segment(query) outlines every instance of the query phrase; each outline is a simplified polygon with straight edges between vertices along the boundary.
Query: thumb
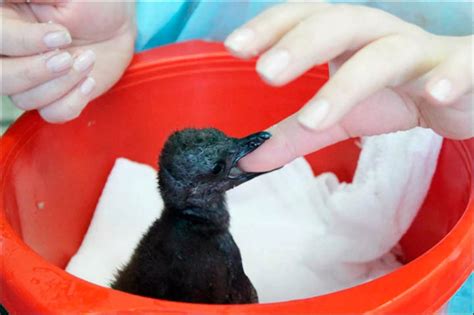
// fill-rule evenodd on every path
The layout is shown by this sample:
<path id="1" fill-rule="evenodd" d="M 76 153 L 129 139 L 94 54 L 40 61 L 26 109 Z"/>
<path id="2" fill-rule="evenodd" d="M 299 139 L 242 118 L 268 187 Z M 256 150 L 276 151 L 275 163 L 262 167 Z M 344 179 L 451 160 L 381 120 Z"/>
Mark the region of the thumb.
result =
<path id="1" fill-rule="evenodd" d="M 3 28 L 0 34 L 1 38 L 0 43 L 0 54 L 8 56 L 24 56 L 33 55 L 53 49 L 60 48 L 71 44 L 72 40 L 68 30 L 64 27 L 58 24 L 50 23 L 34 23 L 11 19 L 6 18 L 3 22 Z"/>
<path id="2" fill-rule="evenodd" d="M 239 163 L 239 167 L 246 171 L 253 172 L 260 172 L 272 170 L 282 166 L 290 162 L 294 159 L 335 143 L 342 141 L 348 138 L 347 134 L 338 124 L 323 131 L 316 131 L 310 130 L 302 126 L 296 119 L 296 113 L 272 127 L 268 130 L 273 136 L 263 144 L 256 150 L 242 159 Z"/>

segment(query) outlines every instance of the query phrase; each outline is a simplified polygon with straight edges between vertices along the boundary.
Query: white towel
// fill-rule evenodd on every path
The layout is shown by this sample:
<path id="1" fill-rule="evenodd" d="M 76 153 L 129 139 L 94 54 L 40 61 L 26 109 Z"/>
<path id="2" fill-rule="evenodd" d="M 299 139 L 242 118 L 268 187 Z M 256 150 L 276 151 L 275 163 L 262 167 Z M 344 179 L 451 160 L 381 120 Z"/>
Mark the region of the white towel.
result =
<path id="1" fill-rule="evenodd" d="M 359 284 L 390 272 L 400 265 L 391 252 L 410 225 L 427 192 L 434 171 L 442 140 L 430 130 L 418 128 L 412 130 L 365 138 L 362 142 L 362 150 L 352 184 L 340 183 L 334 174 L 327 173 L 314 177 L 308 163 L 301 157 L 280 170 L 257 178 L 228 192 L 228 203 L 231 216 L 231 231 L 241 251 L 245 271 L 256 288 L 261 302 L 274 302 L 320 295 Z M 109 286 L 117 269 L 127 262 L 140 238 L 154 219 L 159 216 L 163 205 L 157 190 L 156 171 L 149 166 L 119 158 L 109 176 L 88 231 L 80 248 L 66 268 L 68 272 L 99 285 Z"/>

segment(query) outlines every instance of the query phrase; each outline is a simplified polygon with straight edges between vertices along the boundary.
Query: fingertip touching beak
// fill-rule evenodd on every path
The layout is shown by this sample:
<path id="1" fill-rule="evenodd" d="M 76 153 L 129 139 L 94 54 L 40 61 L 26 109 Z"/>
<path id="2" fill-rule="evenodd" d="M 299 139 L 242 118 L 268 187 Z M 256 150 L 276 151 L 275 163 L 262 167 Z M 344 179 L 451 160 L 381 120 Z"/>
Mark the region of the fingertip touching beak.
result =
<path id="1" fill-rule="evenodd" d="M 268 172 L 245 172 L 239 168 L 237 164 L 240 159 L 252 152 L 262 145 L 265 141 L 271 138 L 271 133 L 263 131 L 261 132 L 255 133 L 241 139 L 237 139 L 236 144 L 236 148 L 231 160 L 230 166 L 227 174 L 227 178 L 235 181 L 235 186 Z"/>

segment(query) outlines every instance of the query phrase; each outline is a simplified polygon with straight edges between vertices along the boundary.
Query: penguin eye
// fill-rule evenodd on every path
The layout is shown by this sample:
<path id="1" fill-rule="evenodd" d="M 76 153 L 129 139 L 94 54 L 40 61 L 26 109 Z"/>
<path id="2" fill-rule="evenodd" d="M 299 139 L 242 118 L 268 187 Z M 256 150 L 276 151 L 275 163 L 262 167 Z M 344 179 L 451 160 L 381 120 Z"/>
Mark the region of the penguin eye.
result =
<path id="1" fill-rule="evenodd" d="M 216 175 L 220 174 L 225 168 L 225 162 L 223 161 L 219 161 L 214 167 L 212 171 L 213 174 Z"/>

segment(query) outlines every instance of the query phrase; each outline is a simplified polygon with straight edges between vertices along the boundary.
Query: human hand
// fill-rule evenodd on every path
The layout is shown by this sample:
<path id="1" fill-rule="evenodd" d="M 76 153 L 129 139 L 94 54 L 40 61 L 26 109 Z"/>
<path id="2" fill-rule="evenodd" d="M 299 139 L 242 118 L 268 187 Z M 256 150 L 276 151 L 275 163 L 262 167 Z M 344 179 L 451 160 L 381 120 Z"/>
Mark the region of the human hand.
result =
<path id="1" fill-rule="evenodd" d="M 118 80 L 131 60 L 135 35 L 134 16 L 134 4 L 123 2 L 98 3 L 90 2 L 74 2 L 55 0 L 34 0 L 29 3 L 7 0 L 0 8 L 3 27 L 0 50 L 2 69 L 0 83 L 2 95 L 9 95 L 16 106 L 24 110 L 39 110 L 40 115 L 49 122 L 60 123 L 76 118 L 81 112 L 90 100 L 105 92 Z"/>
<path id="2" fill-rule="evenodd" d="M 473 138 L 473 79 L 472 46 L 473 36 L 461 37 L 435 36 L 380 10 L 360 6 L 305 3 L 288 3 L 271 8 L 244 25 L 229 36 L 225 44 L 234 55 L 244 58 L 260 55 L 257 64 L 257 71 L 268 84 L 278 86 L 284 85 L 302 74 L 313 66 L 331 61 L 330 68 L 334 73 L 330 79 L 308 103 L 298 112 L 269 129 L 273 137 L 253 153 L 242 159 L 240 166 L 247 171 L 265 171 L 285 164 L 295 158 L 348 138 L 380 134 L 400 130 L 406 130 L 418 126 L 431 128 L 442 136 L 455 139 Z"/>

